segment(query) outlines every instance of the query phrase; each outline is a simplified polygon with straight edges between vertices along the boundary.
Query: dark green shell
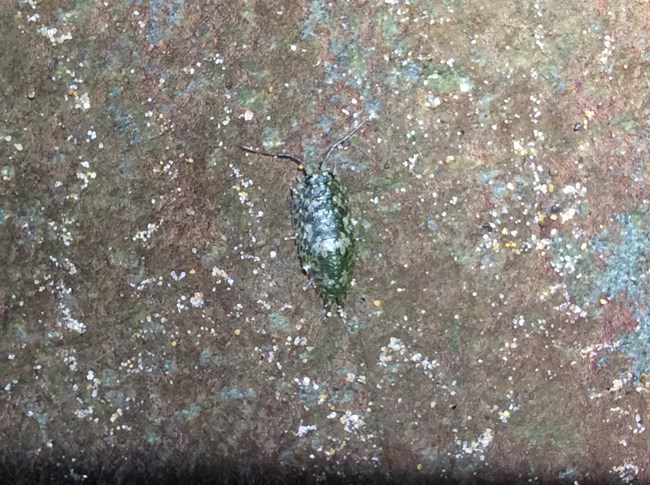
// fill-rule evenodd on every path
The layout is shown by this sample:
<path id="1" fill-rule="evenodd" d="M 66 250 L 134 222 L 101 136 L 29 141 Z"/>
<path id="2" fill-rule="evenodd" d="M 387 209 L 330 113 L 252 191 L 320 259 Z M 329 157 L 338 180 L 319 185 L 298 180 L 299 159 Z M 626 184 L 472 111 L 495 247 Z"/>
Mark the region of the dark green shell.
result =
<path id="1" fill-rule="evenodd" d="M 313 280 L 326 308 L 330 307 L 335 302 L 341 306 L 348 290 L 352 279 L 352 272 L 356 257 L 356 245 L 346 189 L 338 178 L 331 172 L 322 171 L 307 176 L 295 187 L 292 203 L 292 216 L 299 256 L 304 270 Z"/>
<path id="2" fill-rule="evenodd" d="M 264 156 L 287 159 L 296 163 L 306 176 L 294 189 L 292 208 L 292 216 L 299 256 L 304 270 L 310 277 L 323 299 L 325 307 L 329 309 L 333 303 L 342 304 L 352 280 L 352 272 L 357 252 L 347 193 L 343 185 L 333 172 L 322 169 L 325 163 L 335 148 L 344 143 L 365 125 L 368 120 L 363 120 L 349 133 L 332 144 L 324 154 L 318 166 L 318 171 L 310 170 L 301 157 L 284 152 L 269 152 L 244 145 L 238 145 L 243 151 Z"/>

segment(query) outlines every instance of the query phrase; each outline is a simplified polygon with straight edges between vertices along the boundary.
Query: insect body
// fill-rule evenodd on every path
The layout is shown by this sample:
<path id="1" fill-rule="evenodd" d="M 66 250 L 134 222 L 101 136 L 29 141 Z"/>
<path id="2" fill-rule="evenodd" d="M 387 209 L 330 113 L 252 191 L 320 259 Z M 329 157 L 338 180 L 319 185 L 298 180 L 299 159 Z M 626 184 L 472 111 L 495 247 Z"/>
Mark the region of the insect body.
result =
<path id="1" fill-rule="evenodd" d="M 334 149 L 348 139 L 365 124 L 365 120 L 350 133 L 336 142 L 327 150 L 320 163 L 317 172 L 313 173 L 307 168 L 300 157 L 286 153 L 271 153 L 260 151 L 248 146 L 238 145 L 245 151 L 257 154 L 292 160 L 305 172 L 305 176 L 293 190 L 292 209 L 292 219 L 299 256 L 303 269 L 315 284 L 317 290 L 322 297 L 326 310 L 334 303 L 342 305 L 352 279 L 352 273 L 357 253 L 354 233 L 347 192 L 344 186 L 333 170 L 323 169 L 324 163 Z"/>

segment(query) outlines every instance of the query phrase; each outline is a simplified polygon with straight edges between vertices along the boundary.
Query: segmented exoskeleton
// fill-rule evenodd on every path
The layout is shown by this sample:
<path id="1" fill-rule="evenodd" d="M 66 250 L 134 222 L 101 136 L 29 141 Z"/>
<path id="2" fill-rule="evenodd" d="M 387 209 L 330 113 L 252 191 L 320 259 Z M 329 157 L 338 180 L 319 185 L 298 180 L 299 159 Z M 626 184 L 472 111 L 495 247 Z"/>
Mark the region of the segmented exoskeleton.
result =
<path id="1" fill-rule="evenodd" d="M 242 149 L 248 152 L 265 156 L 288 159 L 296 163 L 306 176 L 293 188 L 292 208 L 291 212 L 299 256 L 303 269 L 315 285 L 318 293 L 322 296 L 325 308 L 329 309 L 333 303 L 342 305 L 352 280 L 352 272 L 357 254 L 356 243 L 347 192 L 344 186 L 333 170 L 329 170 L 324 167 L 325 162 L 335 148 L 346 141 L 364 125 L 365 120 L 352 131 L 329 147 L 320 161 L 317 171 L 312 172 L 300 157 L 283 152 L 271 153 L 259 150 L 249 146 L 237 145 Z"/>

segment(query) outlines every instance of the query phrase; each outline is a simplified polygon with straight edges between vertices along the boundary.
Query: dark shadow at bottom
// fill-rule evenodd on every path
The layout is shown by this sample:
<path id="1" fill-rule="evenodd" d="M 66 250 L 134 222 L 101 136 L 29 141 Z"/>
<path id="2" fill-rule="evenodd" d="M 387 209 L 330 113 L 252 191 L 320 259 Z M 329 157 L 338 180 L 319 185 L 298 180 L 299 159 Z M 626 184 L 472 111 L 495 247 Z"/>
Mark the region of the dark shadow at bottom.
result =
<path id="1" fill-rule="evenodd" d="M 148 461 L 146 456 L 122 458 L 118 460 L 100 459 L 87 464 L 79 460 L 73 463 L 68 460 L 47 460 L 40 457 L 9 456 L 0 454 L 0 483 L 20 485 L 27 484 L 100 484 L 104 485 L 169 484 L 214 484 L 225 485 L 302 484 L 347 485 L 396 484 L 400 485 L 461 483 L 476 484 L 518 484 L 531 483 L 530 477 L 525 475 L 513 475 L 494 473 L 470 473 L 464 476 L 457 474 L 450 476 L 438 473 L 430 474 L 415 472 L 384 472 L 373 470 L 360 471 L 350 464 L 337 468 L 330 463 L 321 468 L 314 462 L 303 468 L 284 466 L 261 465 L 250 462 L 208 459 L 198 456 L 181 456 L 164 461 L 155 458 Z M 538 476 L 533 482 L 538 484 L 563 483 L 573 483 L 573 480 Z M 594 477 L 580 477 L 580 484 L 603 483 L 601 479 Z M 602 477 L 606 483 L 612 477 Z"/>

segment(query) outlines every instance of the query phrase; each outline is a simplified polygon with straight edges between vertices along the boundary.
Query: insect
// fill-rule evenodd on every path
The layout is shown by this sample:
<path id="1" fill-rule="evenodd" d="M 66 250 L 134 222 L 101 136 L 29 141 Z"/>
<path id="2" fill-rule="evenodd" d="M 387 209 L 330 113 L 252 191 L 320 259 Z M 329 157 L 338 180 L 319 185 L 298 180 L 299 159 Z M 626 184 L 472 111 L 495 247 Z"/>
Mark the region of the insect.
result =
<path id="1" fill-rule="evenodd" d="M 238 145 L 244 151 L 259 155 L 292 160 L 305 175 L 293 190 L 291 215 L 298 252 L 303 269 L 310 278 L 307 288 L 312 282 L 323 299 L 325 309 L 329 310 L 334 302 L 341 306 L 350 286 L 357 250 L 347 191 L 333 169 L 326 169 L 324 164 L 335 148 L 345 142 L 365 124 L 366 119 L 353 130 L 330 146 L 320 160 L 317 171 L 311 170 L 300 157 L 285 152 L 271 153 L 259 150 L 250 146 Z"/>

